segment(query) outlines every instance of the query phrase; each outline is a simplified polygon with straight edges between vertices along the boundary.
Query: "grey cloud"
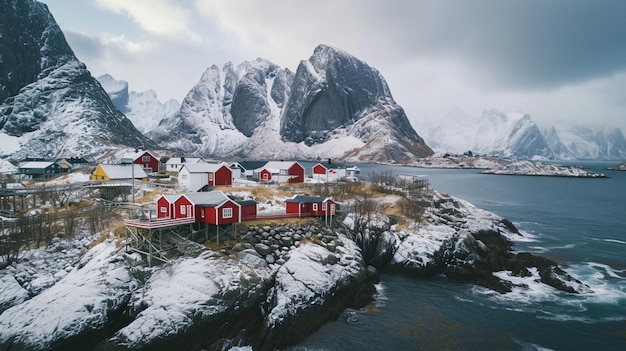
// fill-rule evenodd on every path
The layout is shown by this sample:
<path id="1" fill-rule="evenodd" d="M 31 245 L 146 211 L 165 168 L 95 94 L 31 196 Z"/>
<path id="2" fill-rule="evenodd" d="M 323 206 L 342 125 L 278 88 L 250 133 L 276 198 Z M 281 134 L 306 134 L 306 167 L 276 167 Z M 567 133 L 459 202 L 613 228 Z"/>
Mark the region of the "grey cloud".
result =
<path id="1" fill-rule="evenodd" d="M 89 61 L 97 58 L 102 56 L 105 51 L 105 47 L 98 38 L 92 37 L 70 30 L 64 29 L 63 31 L 67 41 L 77 57 L 82 61 Z"/>
<path id="2" fill-rule="evenodd" d="M 379 40 L 388 41 L 388 46 L 401 51 L 398 56 L 454 59 L 465 62 L 495 88 L 516 89 L 535 89 L 552 88 L 563 84 L 580 82 L 595 77 L 610 75 L 626 69 L 626 2 L 615 0 L 597 2 L 587 1 L 556 0 L 544 1 L 537 0 L 513 1 L 484 0 L 480 1 L 390 2 L 389 6 L 370 8 L 367 15 L 371 25 L 381 30 L 374 36 Z"/>

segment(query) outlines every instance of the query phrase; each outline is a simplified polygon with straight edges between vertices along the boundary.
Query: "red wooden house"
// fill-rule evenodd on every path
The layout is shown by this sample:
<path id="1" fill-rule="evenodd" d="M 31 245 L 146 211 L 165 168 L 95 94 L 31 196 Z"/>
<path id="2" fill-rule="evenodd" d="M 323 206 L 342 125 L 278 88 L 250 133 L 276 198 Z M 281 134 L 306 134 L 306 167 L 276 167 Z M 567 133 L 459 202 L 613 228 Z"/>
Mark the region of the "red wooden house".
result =
<path id="1" fill-rule="evenodd" d="M 210 192 L 201 192 L 189 193 L 178 195 L 162 195 L 157 201 L 157 210 L 159 219 L 169 218 L 174 219 L 195 218 L 195 222 L 201 222 L 215 225 L 219 225 L 237 223 L 247 219 L 256 218 L 256 201 L 252 200 L 237 201 L 230 198 L 220 191 L 212 191 Z"/>
<path id="2" fill-rule="evenodd" d="M 295 161 L 271 161 L 266 163 L 263 167 L 259 168 L 254 171 L 254 175 L 262 182 L 291 183 L 304 183 L 305 171 L 304 167 Z"/>
<path id="3" fill-rule="evenodd" d="M 286 214 L 298 215 L 299 217 L 316 216 L 331 216 L 335 215 L 336 207 L 336 202 L 330 198 L 329 198 L 296 195 L 293 197 L 285 200 L 286 208 Z"/>
<path id="4" fill-rule="evenodd" d="M 132 163 L 137 164 L 142 166 L 146 173 L 158 173 L 160 164 L 159 158 L 150 152 L 146 150 L 142 150 L 122 156 L 120 163 Z"/>
<path id="5" fill-rule="evenodd" d="M 216 165 L 215 169 L 211 169 L 208 174 L 208 185 L 214 186 L 225 185 L 232 185 L 233 178 L 232 171 L 227 164 L 220 164 Z"/>
<path id="6" fill-rule="evenodd" d="M 257 202 L 254 200 L 238 200 L 236 201 L 241 207 L 241 220 L 243 221 L 248 220 L 252 220 L 257 218 Z"/>

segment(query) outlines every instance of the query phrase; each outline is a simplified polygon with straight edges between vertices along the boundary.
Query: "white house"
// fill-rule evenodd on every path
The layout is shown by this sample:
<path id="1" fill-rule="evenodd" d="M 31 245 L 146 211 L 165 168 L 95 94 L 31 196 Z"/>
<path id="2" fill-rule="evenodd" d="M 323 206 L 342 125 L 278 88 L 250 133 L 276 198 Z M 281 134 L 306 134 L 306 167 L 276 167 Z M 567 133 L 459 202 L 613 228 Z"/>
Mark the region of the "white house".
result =
<path id="1" fill-rule="evenodd" d="M 178 180 L 180 185 L 187 188 L 191 192 L 197 191 L 207 185 L 228 185 L 232 184 L 232 173 L 227 163 L 207 163 L 201 162 L 199 163 L 187 163 L 183 164 L 178 172 Z M 228 178 L 227 180 L 223 178 L 226 172 Z"/>
<path id="2" fill-rule="evenodd" d="M 359 176 L 360 174 L 360 170 L 356 165 L 354 166 L 346 167 L 345 172 L 346 173 L 345 176 L 347 178 L 355 178 Z"/>
<path id="3" fill-rule="evenodd" d="M 166 171 L 178 172 L 183 165 L 187 163 L 191 164 L 198 163 L 206 163 L 206 162 L 203 158 L 193 157 L 171 157 L 166 163 Z"/>

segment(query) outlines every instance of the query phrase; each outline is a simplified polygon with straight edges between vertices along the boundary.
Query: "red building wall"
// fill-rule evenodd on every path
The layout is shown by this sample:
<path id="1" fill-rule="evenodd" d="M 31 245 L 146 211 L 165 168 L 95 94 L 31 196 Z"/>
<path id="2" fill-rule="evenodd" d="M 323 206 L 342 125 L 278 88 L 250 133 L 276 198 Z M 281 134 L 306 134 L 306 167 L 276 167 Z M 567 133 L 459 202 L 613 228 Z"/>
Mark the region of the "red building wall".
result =
<path id="1" fill-rule="evenodd" d="M 226 185 L 232 185 L 232 172 L 228 167 L 224 166 L 221 166 L 213 175 L 213 179 L 209 179 L 208 183 L 213 186 Z"/>
<path id="2" fill-rule="evenodd" d="M 196 211 L 196 222 L 202 222 L 206 223 L 215 224 L 216 222 L 216 209 L 213 207 L 205 207 L 197 206 Z"/>
<path id="3" fill-rule="evenodd" d="M 145 169 L 149 168 L 153 172 L 155 173 L 159 171 L 159 160 L 151 155 L 150 153 L 146 151 L 134 160 L 133 163 L 136 164 L 140 165 Z M 149 157 L 151 161 L 145 162 L 147 161 L 143 161 L 143 156 Z M 148 167 L 145 167 L 147 163 Z"/>
<path id="4" fill-rule="evenodd" d="M 327 168 L 320 164 L 318 164 L 313 167 L 313 174 L 316 175 L 326 175 Z"/>
<path id="5" fill-rule="evenodd" d="M 230 224 L 239 222 L 239 217 L 240 209 L 238 204 L 232 201 L 228 201 L 219 207 L 208 207 L 198 206 L 198 213 L 196 216 L 196 222 L 203 222 L 215 225 Z M 230 208 L 232 212 L 232 216 L 229 218 L 224 218 L 223 213 L 223 209 Z M 204 213 L 204 217 L 202 217 L 202 213 Z"/>
<path id="6" fill-rule="evenodd" d="M 194 208 L 195 207 L 187 197 L 181 196 L 174 202 L 173 211 L 172 210 L 173 215 L 172 218 L 185 218 L 194 217 L 195 213 Z M 184 208 L 184 213 L 181 207 L 182 205 Z"/>
<path id="7" fill-rule="evenodd" d="M 171 205 L 169 201 L 164 197 L 163 196 L 157 200 L 157 218 L 170 218 L 171 212 Z M 166 212 L 162 212 L 162 208 L 164 208 Z"/>
<path id="8" fill-rule="evenodd" d="M 266 169 L 262 169 L 260 173 L 259 174 L 259 180 L 261 181 L 265 181 L 269 182 L 272 181 L 272 175 L 270 171 Z"/>
<path id="9" fill-rule="evenodd" d="M 300 203 L 292 202 L 286 202 L 286 213 L 289 214 L 298 214 L 299 212 Z"/>
<path id="10" fill-rule="evenodd" d="M 300 164 L 296 162 L 288 169 L 288 175 L 292 176 L 296 176 L 291 178 L 290 179 L 289 183 L 303 183 L 304 181 L 305 172 L 304 168 Z"/>
<path id="11" fill-rule="evenodd" d="M 241 209 L 241 219 L 244 220 L 256 218 L 257 214 L 257 205 L 255 204 L 249 204 L 245 205 L 242 205 L 240 211 Z"/>
<path id="12" fill-rule="evenodd" d="M 240 206 L 236 203 L 232 201 L 228 201 L 218 208 L 219 224 L 226 224 L 237 223 L 239 222 Z M 230 208 L 232 211 L 232 216 L 229 218 L 225 218 L 223 217 L 223 213 L 225 208 Z"/>

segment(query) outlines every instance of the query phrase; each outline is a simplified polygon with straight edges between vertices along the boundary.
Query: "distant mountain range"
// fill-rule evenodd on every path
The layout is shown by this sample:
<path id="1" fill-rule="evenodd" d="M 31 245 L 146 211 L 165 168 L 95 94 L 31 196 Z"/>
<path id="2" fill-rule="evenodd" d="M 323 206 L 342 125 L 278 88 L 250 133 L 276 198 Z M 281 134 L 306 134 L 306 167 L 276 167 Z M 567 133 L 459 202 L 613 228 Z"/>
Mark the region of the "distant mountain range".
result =
<path id="1" fill-rule="evenodd" d="M 615 160 L 626 159 L 626 141 L 622 132 L 619 128 L 588 126 L 580 126 L 566 129 L 553 126 L 538 126 L 527 113 L 505 113 L 495 110 L 486 110 L 480 117 L 471 116 L 459 109 L 454 109 L 446 116 L 437 120 L 425 119 L 420 121 L 418 128 L 423 134 L 427 142 L 437 152 L 462 153 L 469 151 L 475 153 L 524 159 L 569 160 Z"/>
<path id="2" fill-rule="evenodd" d="M 114 79 L 110 74 L 100 75 L 97 79 L 109 96 L 116 107 L 129 119 L 130 119 L 137 129 L 144 134 L 149 132 L 157 126 L 161 120 L 172 116 L 180 108 L 180 103 L 173 98 L 163 103 L 158 99 L 156 93 L 152 90 L 141 92 L 129 91 L 129 87 L 128 82 Z"/>

